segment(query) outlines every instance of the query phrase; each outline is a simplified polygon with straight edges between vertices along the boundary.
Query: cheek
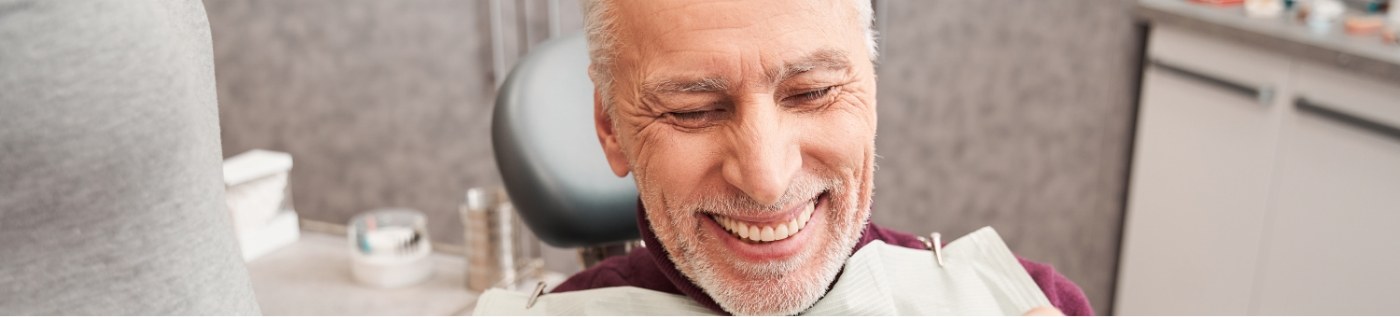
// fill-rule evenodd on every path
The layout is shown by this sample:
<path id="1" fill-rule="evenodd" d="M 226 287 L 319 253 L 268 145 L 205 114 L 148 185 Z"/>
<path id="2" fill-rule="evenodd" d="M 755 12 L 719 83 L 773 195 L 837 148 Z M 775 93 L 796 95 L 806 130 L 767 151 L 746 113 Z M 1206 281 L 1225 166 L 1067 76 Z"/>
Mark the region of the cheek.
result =
<path id="1" fill-rule="evenodd" d="M 687 134 L 669 130 L 665 127 L 656 127 L 655 130 L 644 130 L 637 135 L 638 145 L 634 150 L 637 155 L 633 158 L 634 171 L 639 178 L 645 179 L 644 189 L 653 201 L 648 201 L 649 204 L 660 204 L 668 209 L 694 199 L 707 188 L 717 184 L 722 185 L 723 180 L 719 172 L 722 160 L 716 153 L 721 153 L 716 147 L 722 142 L 704 134 Z"/>
<path id="2" fill-rule="evenodd" d="M 804 157 L 826 169 L 843 172 L 847 175 L 860 171 L 867 161 L 873 154 L 875 128 L 872 115 L 866 115 L 866 109 L 847 106 L 842 109 L 835 109 L 807 118 L 804 122 L 802 145 Z"/>
<path id="3" fill-rule="evenodd" d="M 652 138 L 657 141 L 650 142 L 650 148 L 640 149 L 645 155 L 639 159 L 645 162 L 647 173 L 655 174 L 654 180 L 666 185 L 669 193 L 684 193 L 690 190 L 674 191 L 679 189 L 694 188 L 707 183 L 703 179 L 717 171 L 721 162 L 719 145 L 722 140 L 716 140 L 708 135 L 674 133 L 670 135 L 658 135 Z"/>

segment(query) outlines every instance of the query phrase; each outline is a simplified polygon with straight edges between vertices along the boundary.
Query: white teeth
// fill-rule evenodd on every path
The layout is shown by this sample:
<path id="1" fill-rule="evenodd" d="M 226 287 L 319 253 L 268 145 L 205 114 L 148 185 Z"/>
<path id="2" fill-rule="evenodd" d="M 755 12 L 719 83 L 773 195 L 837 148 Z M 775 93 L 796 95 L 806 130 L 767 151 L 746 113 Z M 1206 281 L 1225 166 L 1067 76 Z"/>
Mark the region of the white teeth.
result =
<path id="1" fill-rule="evenodd" d="M 751 241 L 762 242 L 766 242 L 782 240 L 795 235 L 803 229 L 811 218 L 814 212 L 814 203 L 808 205 L 795 217 L 787 222 L 762 226 L 754 224 L 750 224 L 737 220 L 717 215 L 713 217 L 725 230 L 730 232 L 734 236 Z"/>

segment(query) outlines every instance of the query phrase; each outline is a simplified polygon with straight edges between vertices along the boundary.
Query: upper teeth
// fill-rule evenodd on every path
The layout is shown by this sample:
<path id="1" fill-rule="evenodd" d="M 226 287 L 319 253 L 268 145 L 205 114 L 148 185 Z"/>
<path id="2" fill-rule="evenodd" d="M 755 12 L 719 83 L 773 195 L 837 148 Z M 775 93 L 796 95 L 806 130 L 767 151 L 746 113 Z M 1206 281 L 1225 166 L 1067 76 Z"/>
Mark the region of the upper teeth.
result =
<path id="1" fill-rule="evenodd" d="M 770 224 L 755 224 L 733 219 L 719 215 L 714 215 L 714 219 L 724 228 L 732 234 L 738 237 L 749 240 L 760 242 L 766 242 L 782 240 L 798 233 L 807 223 L 810 219 L 814 211 L 814 202 L 807 204 L 801 212 L 797 216 L 784 223 Z"/>

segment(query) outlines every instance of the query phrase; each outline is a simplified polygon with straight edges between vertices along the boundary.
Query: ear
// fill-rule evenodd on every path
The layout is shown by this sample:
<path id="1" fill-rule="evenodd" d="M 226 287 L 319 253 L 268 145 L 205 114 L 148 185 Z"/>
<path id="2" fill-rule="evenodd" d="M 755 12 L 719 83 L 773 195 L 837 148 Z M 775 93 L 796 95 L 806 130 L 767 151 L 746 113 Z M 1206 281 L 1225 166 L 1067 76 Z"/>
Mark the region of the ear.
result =
<path id="1" fill-rule="evenodd" d="M 595 88 L 594 102 L 595 128 L 604 153 L 613 172 L 619 177 L 625 177 L 630 171 L 629 165 L 623 151 L 613 127 L 612 119 L 604 109 L 601 94 Z"/>

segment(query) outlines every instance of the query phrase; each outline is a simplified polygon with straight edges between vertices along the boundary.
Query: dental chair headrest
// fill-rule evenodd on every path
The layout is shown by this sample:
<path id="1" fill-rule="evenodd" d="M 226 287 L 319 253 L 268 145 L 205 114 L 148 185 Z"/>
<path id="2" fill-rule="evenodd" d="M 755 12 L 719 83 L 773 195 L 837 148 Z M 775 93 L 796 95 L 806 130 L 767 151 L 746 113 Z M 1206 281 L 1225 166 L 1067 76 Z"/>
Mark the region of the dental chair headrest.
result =
<path id="1" fill-rule="evenodd" d="M 612 173 L 597 139 L 593 117 L 593 86 L 587 74 L 589 62 L 585 39 L 581 32 L 548 41 L 535 48 L 516 65 L 500 88 L 496 102 L 492 128 L 492 139 L 495 157 L 507 191 L 519 215 L 541 240 L 558 247 L 581 247 L 635 239 L 639 236 L 636 226 L 637 191 L 631 177 L 619 178 Z"/>

